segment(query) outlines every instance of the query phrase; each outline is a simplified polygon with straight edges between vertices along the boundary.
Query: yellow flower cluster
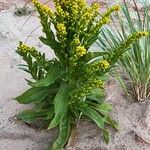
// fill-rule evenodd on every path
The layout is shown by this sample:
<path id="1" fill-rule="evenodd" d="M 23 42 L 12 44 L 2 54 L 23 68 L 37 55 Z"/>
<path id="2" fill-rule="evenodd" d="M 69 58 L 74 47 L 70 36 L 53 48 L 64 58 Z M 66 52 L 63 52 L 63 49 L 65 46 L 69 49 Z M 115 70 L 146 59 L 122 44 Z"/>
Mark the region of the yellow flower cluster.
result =
<path id="1" fill-rule="evenodd" d="M 91 87 L 100 88 L 104 88 L 104 83 L 100 80 L 96 79 L 92 79 L 94 80 L 91 80 Z"/>
<path id="2" fill-rule="evenodd" d="M 149 35 L 149 33 L 147 32 L 137 32 L 133 33 L 129 38 L 128 36 L 127 40 L 120 45 L 119 46 L 117 49 L 119 53 L 117 54 L 120 55 L 122 55 L 122 51 L 123 53 L 122 49 L 124 49 L 124 50 L 130 46 L 133 42 L 141 38 L 142 37 Z M 111 59 L 109 58 L 110 59 L 109 62 L 112 58 L 115 62 L 116 61 L 118 60 L 118 56 L 117 57 L 114 53 L 111 57 Z"/>
<path id="3" fill-rule="evenodd" d="M 72 66 L 76 66 L 77 62 L 78 59 L 87 53 L 87 51 L 84 46 L 78 46 L 76 45 L 80 44 L 80 41 L 77 37 L 76 40 L 75 38 L 73 42 L 72 40 L 71 46 L 74 46 L 72 47 L 76 46 L 76 47 L 74 51 L 72 57 L 71 55 L 70 60 L 72 64 Z"/>
<path id="4" fill-rule="evenodd" d="M 85 6 L 87 6 L 86 1 L 87 0 L 76 0 L 78 7 L 81 8 Z"/>
<path id="5" fill-rule="evenodd" d="M 57 26 L 57 30 L 60 38 L 65 38 L 67 33 L 66 30 L 66 28 L 64 24 L 62 23 L 58 23 Z"/>
<path id="6" fill-rule="evenodd" d="M 78 5 L 76 3 L 72 6 L 71 11 L 72 9 L 72 18 L 74 16 L 76 19 L 76 15 L 77 16 L 79 12 L 78 9 Z"/>
<path id="7" fill-rule="evenodd" d="M 76 49 L 76 55 L 80 57 L 81 57 L 87 53 L 87 50 L 83 47 L 85 46 L 77 46 Z"/>
<path id="8" fill-rule="evenodd" d="M 107 62 L 109 61 L 103 60 L 102 61 L 96 62 L 93 63 L 88 66 L 86 71 L 87 71 L 88 74 L 92 74 L 98 71 L 104 70 L 109 68 L 110 64 Z"/>
<path id="9" fill-rule="evenodd" d="M 89 11 L 87 11 L 83 16 L 83 18 L 87 21 L 91 19 L 92 15 L 93 14 Z"/>
<path id="10" fill-rule="evenodd" d="M 119 5 L 115 5 L 113 6 L 106 11 L 103 16 L 105 17 L 109 17 L 110 16 L 112 12 L 119 11 L 120 10 L 120 6 Z"/>
<path id="11" fill-rule="evenodd" d="M 88 79 L 88 80 L 82 87 L 82 89 L 84 93 L 88 93 L 94 88 L 99 88 L 103 89 L 104 87 L 104 82 L 98 79 L 92 78 Z"/>
<path id="12" fill-rule="evenodd" d="M 87 6 L 85 6 L 85 9 L 83 11 L 81 17 L 82 15 L 81 19 L 82 17 L 80 26 L 79 31 L 80 32 L 81 32 L 87 28 L 89 24 L 92 24 L 88 27 L 91 27 L 93 23 L 93 21 L 94 23 L 96 18 L 99 14 L 99 4 L 97 3 L 93 3 L 93 5 L 91 7 Z"/>
<path id="13" fill-rule="evenodd" d="M 71 42 L 71 46 L 78 46 L 80 43 L 80 41 L 78 37 L 74 38 L 75 39 Z"/>
<path id="14" fill-rule="evenodd" d="M 73 22 L 74 22 L 74 20 L 81 18 L 81 15 L 84 10 L 84 9 L 88 7 L 88 5 L 87 5 L 85 0 L 66 0 L 65 4 L 66 8 L 70 10 L 70 21 Z"/>
<path id="15" fill-rule="evenodd" d="M 144 36 L 146 36 L 150 34 L 147 32 L 136 32 L 132 34 L 119 48 L 121 49 L 119 50 L 124 49 L 125 49 L 134 41 Z"/>
<path id="16" fill-rule="evenodd" d="M 149 33 L 147 32 L 136 32 L 135 34 L 131 35 L 132 36 L 128 38 L 131 39 L 141 38 L 141 37 L 149 35 Z"/>
<path id="17" fill-rule="evenodd" d="M 95 28 L 95 32 L 97 32 L 97 30 L 98 30 L 105 24 L 109 23 L 110 19 L 111 18 L 104 16 L 106 17 L 104 17 L 96 24 Z"/>
<path id="18" fill-rule="evenodd" d="M 59 3 L 55 3 L 56 13 L 60 18 L 67 18 L 69 16 L 68 12 L 64 11 Z"/>
<path id="19" fill-rule="evenodd" d="M 118 5 L 114 5 L 116 6 L 113 6 L 112 10 L 113 9 L 116 11 L 118 11 L 122 8 Z"/>
<path id="20" fill-rule="evenodd" d="M 95 33 L 105 24 L 106 24 L 110 21 L 110 17 L 111 13 L 115 11 L 119 11 L 120 10 L 120 6 L 118 5 L 114 5 L 116 6 L 113 6 L 106 11 L 102 16 L 102 17 L 98 22 L 92 31 Z"/>
<path id="21" fill-rule="evenodd" d="M 30 48 L 32 47 L 27 46 L 27 45 L 22 43 L 21 41 L 18 48 L 19 53 L 20 52 L 26 53 L 29 52 L 35 52 L 36 51 L 34 47 Z"/>
<path id="22" fill-rule="evenodd" d="M 41 14 L 45 16 L 50 16 L 51 19 L 54 19 L 55 17 L 54 13 L 53 12 L 48 6 L 41 3 L 37 0 L 32 0 L 32 1 L 39 12 Z"/>
<path id="23" fill-rule="evenodd" d="M 84 85 L 81 85 L 79 91 L 78 89 L 74 96 L 74 98 L 79 99 L 81 99 L 81 97 L 86 96 L 84 95 L 90 93 L 93 89 L 97 88 L 104 89 L 104 82 L 98 79 L 92 78 L 91 78 L 87 80 L 88 81 L 82 84 Z"/>
<path id="24" fill-rule="evenodd" d="M 100 5 L 99 3 L 95 2 L 94 4 L 93 2 L 91 9 L 94 11 L 99 11 Z"/>
<path id="25" fill-rule="evenodd" d="M 99 63 L 100 68 L 104 69 L 108 69 L 109 67 L 109 63 L 105 60 L 101 61 Z"/>

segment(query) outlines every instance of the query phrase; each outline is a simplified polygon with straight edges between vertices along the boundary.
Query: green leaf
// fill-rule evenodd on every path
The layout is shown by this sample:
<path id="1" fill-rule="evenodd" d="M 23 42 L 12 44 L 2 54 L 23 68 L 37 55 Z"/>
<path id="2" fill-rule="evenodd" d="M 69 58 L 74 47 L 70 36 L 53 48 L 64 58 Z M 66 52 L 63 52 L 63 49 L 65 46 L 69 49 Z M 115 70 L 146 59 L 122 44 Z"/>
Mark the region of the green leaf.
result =
<path id="1" fill-rule="evenodd" d="M 26 110 L 24 111 L 17 116 L 19 118 L 23 120 L 24 122 L 31 123 L 35 122 L 37 118 L 36 112 L 31 110 Z"/>
<path id="2" fill-rule="evenodd" d="M 33 110 L 26 110 L 18 114 L 20 115 L 16 116 L 21 119 L 25 122 L 29 123 L 29 124 L 34 122 L 38 119 L 40 118 L 46 120 L 47 120 L 51 119 L 54 114 L 54 108 L 52 107 L 48 109 L 44 109 L 38 112 Z"/>
<path id="3" fill-rule="evenodd" d="M 54 117 L 54 108 L 52 108 L 48 111 L 47 116 L 45 119 L 45 120 L 49 120 L 52 119 L 53 115 Z"/>
<path id="4" fill-rule="evenodd" d="M 110 125 L 116 129 L 117 130 L 119 130 L 119 126 L 118 122 L 114 120 L 109 116 L 105 116 L 103 119 L 104 122 Z"/>
<path id="5" fill-rule="evenodd" d="M 58 125 L 58 124 L 61 120 L 66 110 L 69 98 L 69 86 L 67 84 L 63 83 L 61 84 L 63 85 L 61 85 L 59 90 L 57 94 L 54 99 L 54 103 L 55 115 L 48 128 L 49 129 L 53 128 Z"/>
<path id="6" fill-rule="evenodd" d="M 60 50 L 61 48 L 61 47 L 60 43 L 53 39 L 43 38 L 45 37 L 39 37 L 39 38 L 41 41 L 43 43 L 48 46 L 49 46 L 56 51 Z"/>
<path id="7" fill-rule="evenodd" d="M 40 80 L 32 84 L 32 86 L 37 87 L 46 87 L 52 84 L 53 82 L 54 84 L 54 81 L 62 75 L 62 72 L 63 74 L 62 68 L 54 66 L 52 67 L 51 67 L 46 76 Z"/>
<path id="8" fill-rule="evenodd" d="M 100 105 L 96 105 L 95 109 L 102 113 L 102 114 L 106 114 L 110 113 L 113 109 L 111 105 L 107 103 L 104 103 Z"/>
<path id="9" fill-rule="evenodd" d="M 95 89 L 91 92 L 91 93 L 87 95 L 87 99 L 88 98 L 92 100 L 99 102 L 97 103 L 102 103 L 104 100 L 105 96 L 105 92 L 101 89 L 97 89 L 99 88 Z"/>
<path id="10" fill-rule="evenodd" d="M 104 123 L 103 119 L 96 111 L 91 108 L 87 107 L 89 106 L 85 107 L 79 106 L 80 107 L 76 109 L 80 109 L 78 110 L 82 111 L 83 114 L 89 117 L 96 123 L 99 128 L 104 129 Z"/>
<path id="11" fill-rule="evenodd" d="M 50 88 L 48 87 L 46 88 L 31 88 L 24 93 L 22 95 L 15 98 L 16 99 L 18 103 L 23 104 L 28 104 L 33 102 L 34 103 L 38 102 L 42 100 L 49 94 L 50 90 Z"/>
<path id="12" fill-rule="evenodd" d="M 107 144 L 108 144 L 111 138 L 109 131 L 104 129 L 103 132 L 103 137 L 106 143 Z"/>
<path id="13" fill-rule="evenodd" d="M 98 79 L 104 82 L 108 81 L 108 74 L 104 74 L 106 75 L 102 75 L 98 77 Z"/>
<path id="14" fill-rule="evenodd" d="M 61 64 L 63 62 L 65 58 L 64 57 L 64 52 L 63 54 L 61 50 L 62 48 L 60 43 L 53 39 L 49 36 L 50 37 L 44 38 L 45 37 L 40 37 L 40 39 L 45 45 L 46 43 L 46 45 L 51 47 L 51 49 L 53 49 L 57 58 L 61 61 Z"/>
<path id="15" fill-rule="evenodd" d="M 60 123 L 59 128 L 59 135 L 57 139 L 54 143 L 51 150 L 59 150 L 63 148 L 67 141 L 68 140 L 71 129 L 70 126 L 70 118 L 68 116 L 64 116 L 66 117 L 63 117 Z"/>

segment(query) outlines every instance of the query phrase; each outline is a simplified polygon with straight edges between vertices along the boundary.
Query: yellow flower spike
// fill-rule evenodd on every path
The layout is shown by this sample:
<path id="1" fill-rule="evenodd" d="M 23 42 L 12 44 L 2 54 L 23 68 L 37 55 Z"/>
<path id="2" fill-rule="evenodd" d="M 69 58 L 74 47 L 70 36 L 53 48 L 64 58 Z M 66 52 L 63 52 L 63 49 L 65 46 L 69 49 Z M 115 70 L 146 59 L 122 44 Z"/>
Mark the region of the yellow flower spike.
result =
<path id="1" fill-rule="evenodd" d="M 127 45 L 130 45 L 133 41 L 138 39 L 142 37 L 144 37 L 150 34 L 147 32 L 136 32 L 132 34 L 125 42 L 125 43 L 122 44 L 120 48 L 125 48 L 129 46 Z"/>
<path id="2" fill-rule="evenodd" d="M 37 9 L 40 14 L 43 15 L 48 16 L 52 19 L 56 18 L 55 17 L 54 13 L 53 12 L 48 6 L 41 3 L 37 0 L 32 0 L 33 3 Z"/>
<path id="3" fill-rule="evenodd" d="M 119 11 L 120 10 L 120 6 L 119 5 L 115 5 L 113 6 L 106 11 L 103 15 L 103 17 L 109 17 L 110 16 L 112 12 Z"/>
<path id="4" fill-rule="evenodd" d="M 108 23 L 110 21 L 110 17 L 111 13 L 116 12 L 114 11 L 119 11 L 120 10 L 120 6 L 118 5 L 114 5 L 116 6 L 113 6 L 106 11 L 102 16 L 101 18 L 92 30 L 92 32 L 97 33 L 97 32 L 103 25 Z"/>
<path id="5" fill-rule="evenodd" d="M 18 48 L 18 51 L 25 53 L 30 52 L 35 52 L 36 51 L 34 47 L 30 48 L 32 47 L 27 46 L 27 45 L 22 43 L 21 41 Z"/>
<path id="6" fill-rule="evenodd" d="M 150 34 L 147 32 L 137 32 L 137 36 L 136 34 L 137 37 L 148 36 Z"/>

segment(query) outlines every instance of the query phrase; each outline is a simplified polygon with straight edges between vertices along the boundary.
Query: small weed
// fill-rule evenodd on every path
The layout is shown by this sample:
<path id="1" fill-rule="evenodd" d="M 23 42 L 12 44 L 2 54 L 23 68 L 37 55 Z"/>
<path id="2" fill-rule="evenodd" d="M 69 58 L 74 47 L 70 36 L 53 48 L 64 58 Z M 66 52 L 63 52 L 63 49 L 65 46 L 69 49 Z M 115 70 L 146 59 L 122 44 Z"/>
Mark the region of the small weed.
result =
<path id="1" fill-rule="evenodd" d="M 28 15 L 32 13 L 32 10 L 26 5 L 22 6 L 24 7 L 18 7 L 16 6 L 14 14 L 16 16 L 24 16 Z"/>

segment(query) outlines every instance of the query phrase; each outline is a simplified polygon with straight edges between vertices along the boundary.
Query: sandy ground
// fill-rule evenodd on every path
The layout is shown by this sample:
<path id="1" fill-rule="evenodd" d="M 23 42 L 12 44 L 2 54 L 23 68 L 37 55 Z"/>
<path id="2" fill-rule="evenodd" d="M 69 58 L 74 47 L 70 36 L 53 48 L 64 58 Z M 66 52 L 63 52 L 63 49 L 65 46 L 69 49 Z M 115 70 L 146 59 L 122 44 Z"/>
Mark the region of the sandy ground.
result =
<path id="1" fill-rule="evenodd" d="M 15 116 L 21 111 L 31 107 L 18 104 L 14 101 L 14 97 L 19 95 L 29 88 L 24 80 L 31 78 L 28 74 L 18 69 L 17 65 L 23 62 L 19 56 L 15 52 L 16 47 L 20 40 L 25 41 L 30 45 L 35 46 L 39 49 L 47 53 L 49 58 L 55 57 L 48 47 L 42 45 L 38 39 L 38 36 L 42 34 L 39 22 L 35 14 L 31 17 L 27 16 L 21 17 L 17 17 L 13 15 L 14 9 L 14 4 L 21 5 L 30 1 L 25 1 L 13 0 L 15 1 L 7 0 L 0 0 L 0 58 L 0 150 L 46 150 L 56 137 L 57 133 L 57 129 L 50 131 L 44 131 L 46 130 L 39 131 L 35 128 L 28 126 L 21 121 L 17 120 Z M 78 134 L 76 142 L 73 148 L 67 148 L 73 150 L 150 150 L 150 106 L 149 102 L 137 103 L 131 103 L 122 93 L 116 83 L 111 80 L 111 81 L 107 88 L 108 97 L 106 101 L 110 103 L 114 106 L 114 110 L 111 115 L 119 122 L 121 130 L 117 132 L 111 128 L 112 139 L 109 145 L 106 145 L 102 139 L 100 130 L 93 123 L 82 121 L 80 122 L 78 130 Z M 112 1 L 108 1 L 104 3 L 108 4 L 106 5 L 112 4 Z M 50 2 L 49 5 L 53 5 Z M 35 30 L 32 34 L 30 33 Z"/>

